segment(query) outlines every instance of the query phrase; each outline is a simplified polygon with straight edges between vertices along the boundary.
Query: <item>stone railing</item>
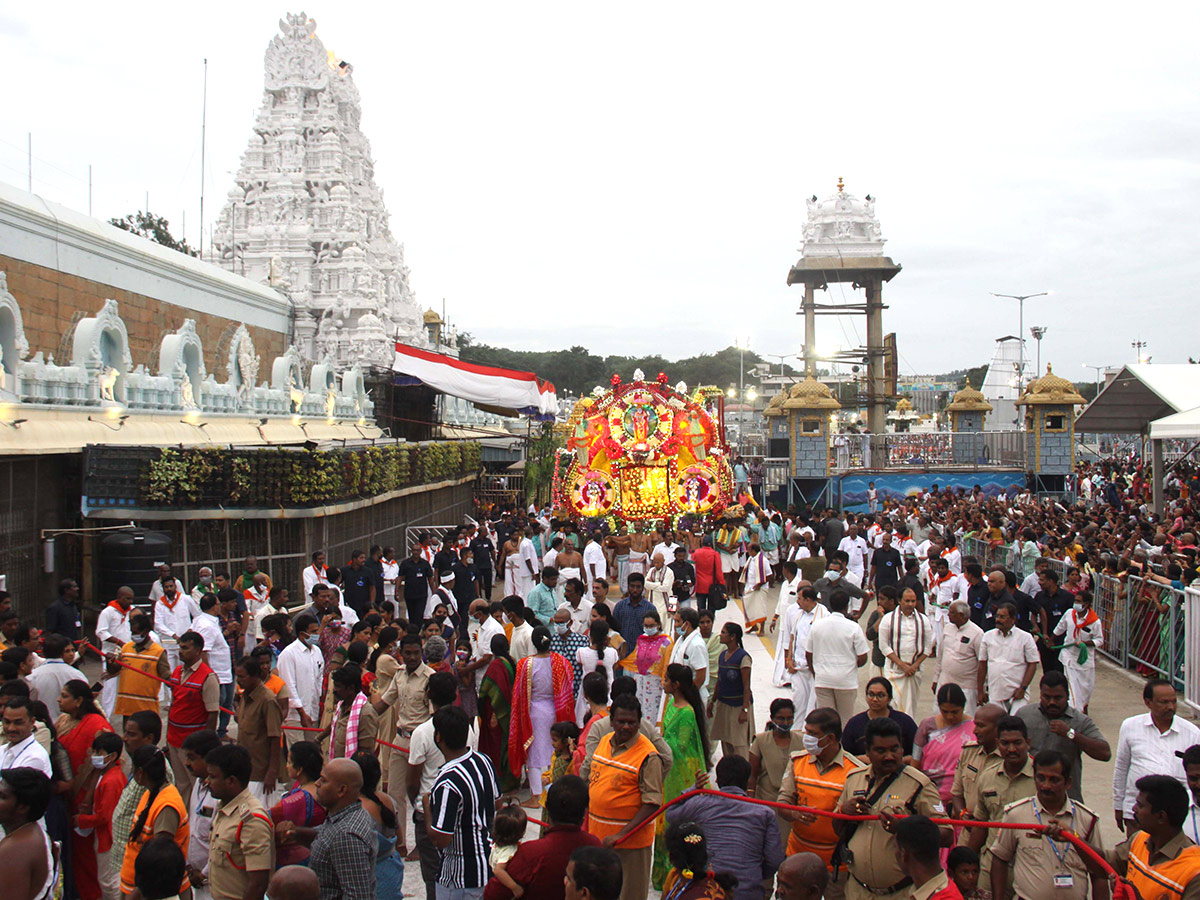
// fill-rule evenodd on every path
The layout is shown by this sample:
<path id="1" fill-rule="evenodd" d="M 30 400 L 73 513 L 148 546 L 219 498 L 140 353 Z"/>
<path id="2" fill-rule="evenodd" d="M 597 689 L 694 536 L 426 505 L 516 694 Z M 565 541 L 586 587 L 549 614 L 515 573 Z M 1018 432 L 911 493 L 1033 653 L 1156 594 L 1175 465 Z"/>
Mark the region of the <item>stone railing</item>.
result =
<path id="1" fill-rule="evenodd" d="M 1023 468 L 1026 458 L 1025 432 L 1019 431 L 950 432 L 946 431 L 875 434 L 838 434 L 831 438 L 831 457 L 833 468 L 839 472 L 857 469 L 942 469 L 955 468 L 969 470 L 1004 468 Z"/>

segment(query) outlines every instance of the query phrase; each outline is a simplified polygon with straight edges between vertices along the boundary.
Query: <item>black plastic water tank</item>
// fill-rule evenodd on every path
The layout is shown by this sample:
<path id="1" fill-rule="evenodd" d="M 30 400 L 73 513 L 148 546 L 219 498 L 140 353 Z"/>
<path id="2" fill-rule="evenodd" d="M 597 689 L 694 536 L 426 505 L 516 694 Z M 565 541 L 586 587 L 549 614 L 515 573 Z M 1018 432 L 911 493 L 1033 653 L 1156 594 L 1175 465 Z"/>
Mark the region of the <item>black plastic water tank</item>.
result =
<path id="1" fill-rule="evenodd" d="M 133 590 L 135 604 L 146 604 L 151 586 L 158 576 L 156 563 L 171 562 L 173 541 L 169 535 L 163 532 L 144 530 L 132 530 L 110 534 L 101 540 L 100 552 L 100 595 L 97 599 L 101 604 L 105 604 L 116 597 L 117 591 L 121 586 L 127 586 Z"/>

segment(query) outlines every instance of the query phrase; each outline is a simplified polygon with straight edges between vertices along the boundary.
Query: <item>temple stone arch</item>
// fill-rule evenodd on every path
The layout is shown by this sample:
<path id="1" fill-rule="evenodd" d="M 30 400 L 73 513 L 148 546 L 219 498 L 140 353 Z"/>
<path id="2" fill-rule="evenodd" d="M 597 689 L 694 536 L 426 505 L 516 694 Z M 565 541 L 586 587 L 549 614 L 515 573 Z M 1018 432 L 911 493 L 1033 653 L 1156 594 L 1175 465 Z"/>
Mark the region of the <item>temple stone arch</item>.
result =
<path id="1" fill-rule="evenodd" d="M 125 403 L 125 381 L 132 368 L 127 327 L 119 314 L 117 301 L 107 298 L 100 310 L 94 316 L 81 319 L 76 325 L 72 343 L 72 366 L 81 368 L 86 374 L 88 399 L 94 402 L 114 402 L 120 404 Z"/>
<path id="2" fill-rule="evenodd" d="M 17 377 L 20 362 L 28 356 L 29 346 L 24 331 L 23 321 L 19 305 L 7 286 L 7 274 L 0 270 L 0 396 L 12 397 L 17 394 Z"/>

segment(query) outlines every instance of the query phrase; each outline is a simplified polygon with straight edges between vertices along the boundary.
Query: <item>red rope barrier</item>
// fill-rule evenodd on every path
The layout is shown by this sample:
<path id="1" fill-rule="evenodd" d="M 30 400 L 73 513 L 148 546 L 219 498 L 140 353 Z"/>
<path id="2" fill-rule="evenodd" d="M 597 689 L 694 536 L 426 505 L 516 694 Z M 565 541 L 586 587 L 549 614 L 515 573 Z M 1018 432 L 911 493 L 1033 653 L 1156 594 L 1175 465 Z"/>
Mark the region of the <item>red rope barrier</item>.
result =
<path id="1" fill-rule="evenodd" d="M 664 804 L 623 837 L 615 841 L 615 845 L 620 845 L 638 831 L 651 823 L 673 805 L 701 794 L 705 794 L 778 809 L 803 812 L 840 821 L 857 822 L 875 821 L 881 819 L 879 815 L 852 815 L 739 795 L 706 788 L 687 792 Z M 959 827 L 976 827 L 1025 830 L 1031 832 L 1046 832 L 1048 825 L 996 822 L 940 818 L 931 818 L 935 824 Z M 1099 865 L 1112 880 L 1120 877 L 1103 857 L 1081 838 L 1071 832 L 1062 830 L 1061 838 L 1071 843 L 1081 855 L 1085 855 Z"/>

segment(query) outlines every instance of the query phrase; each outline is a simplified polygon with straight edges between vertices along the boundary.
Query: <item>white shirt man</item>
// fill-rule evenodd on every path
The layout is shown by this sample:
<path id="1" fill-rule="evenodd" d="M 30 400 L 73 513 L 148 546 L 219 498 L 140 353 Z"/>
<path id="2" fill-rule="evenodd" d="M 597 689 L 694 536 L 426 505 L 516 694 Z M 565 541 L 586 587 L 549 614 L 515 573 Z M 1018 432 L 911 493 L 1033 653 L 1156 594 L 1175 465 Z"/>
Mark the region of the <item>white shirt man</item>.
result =
<path id="1" fill-rule="evenodd" d="M 606 561 L 601 543 L 597 541 L 590 541 L 585 548 L 583 553 L 584 577 L 590 592 L 594 577 L 607 577 L 607 566 Z"/>
<path id="2" fill-rule="evenodd" d="M 698 674 L 704 672 L 705 676 L 699 687 L 700 696 L 703 702 L 707 703 L 709 697 L 707 672 L 709 665 L 709 657 L 706 643 L 698 629 L 693 629 L 684 637 L 677 639 L 673 647 L 669 663 L 674 664 L 681 664 L 690 667 L 694 673 Z"/>
<path id="3" fill-rule="evenodd" d="M 25 679 L 30 687 L 32 695 L 47 706 L 51 721 L 56 720 L 60 713 L 59 698 L 63 685 L 72 680 L 88 680 L 84 674 L 76 668 L 66 663 L 60 658 L 47 658 L 43 665 L 37 667 Z"/>
<path id="4" fill-rule="evenodd" d="M 473 659 L 478 660 L 487 655 L 491 655 L 491 644 L 493 636 L 506 634 L 504 628 L 490 613 L 481 624 L 472 624 L 470 632 L 473 648 Z M 477 689 L 481 684 L 487 667 L 481 667 L 476 672 Z"/>
<path id="5" fill-rule="evenodd" d="M 36 769 L 49 776 L 53 775 L 48 752 L 38 742 L 33 732 L 27 737 L 15 743 L 6 743 L 0 755 L 0 770 L 18 767 L 27 767 Z"/>
<path id="6" fill-rule="evenodd" d="M 209 665 L 217 676 L 219 685 L 231 685 L 234 681 L 231 652 L 229 645 L 223 634 L 219 618 L 210 611 L 219 608 L 214 605 L 209 612 L 202 612 L 193 619 L 191 629 L 202 636 L 204 640 L 204 651 Z"/>
<path id="7" fill-rule="evenodd" d="M 796 712 L 796 721 L 802 723 L 804 719 L 816 706 L 816 692 L 813 672 L 808 668 L 805 648 L 812 625 L 830 615 L 827 608 L 813 598 L 801 596 L 791 607 L 796 612 L 790 618 L 786 633 L 781 633 L 780 641 L 785 647 L 795 671 L 790 674 L 793 687 L 793 700 Z"/>
<path id="8" fill-rule="evenodd" d="M 559 554 L 559 551 L 553 547 L 549 547 L 543 555 L 542 560 L 542 564 L 543 568 L 556 566 L 557 558 Z"/>
<path id="9" fill-rule="evenodd" d="M 1016 626 L 1014 614 L 1002 604 L 996 614 L 996 628 L 985 632 L 981 640 L 979 655 L 980 662 L 986 664 L 980 671 L 980 678 L 986 673 L 986 701 L 1000 706 L 1011 715 L 1028 703 L 1028 688 L 1033 676 L 1030 667 L 1041 661 L 1033 636 Z"/>
<path id="10" fill-rule="evenodd" d="M 804 643 L 805 656 L 813 672 L 817 705 L 835 708 L 844 722 L 853 714 L 858 687 L 858 667 L 866 662 L 870 648 L 862 629 L 857 623 L 845 618 L 843 606 L 812 625 Z M 832 603 L 837 606 L 837 595 Z"/>
<path id="11" fill-rule="evenodd" d="M 408 758 L 409 766 L 421 767 L 421 779 L 418 797 L 422 797 L 431 791 L 435 780 L 445 760 L 443 755 L 434 742 L 434 728 L 432 716 L 420 724 L 413 730 L 410 741 Z M 478 750 L 478 737 L 476 720 L 472 718 L 469 730 L 467 745 L 471 750 Z"/>
<path id="12" fill-rule="evenodd" d="M 1168 683 L 1158 681 L 1146 683 L 1151 698 L 1144 701 L 1151 711 L 1124 719 L 1120 729 L 1116 753 L 1113 780 L 1113 807 L 1127 822 L 1133 820 L 1133 805 L 1138 793 L 1135 781 L 1146 775 L 1171 775 L 1187 788 L 1187 780 L 1183 762 L 1176 754 L 1200 742 L 1200 728 L 1175 714 L 1176 692 Z"/>
<path id="13" fill-rule="evenodd" d="M 129 617 L 132 611 L 132 607 L 123 610 L 116 601 L 112 601 L 103 608 L 98 616 L 95 632 L 100 649 L 107 653 L 118 653 L 123 646 L 131 640 Z M 111 717 L 116 702 L 118 678 L 105 673 L 102 677 L 101 707 L 106 717 Z M 133 600 L 131 591 L 128 599 Z"/>
<path id="14" fill-rule="evenodd" d="M 522 596 L 526 596 L 537 582 L 537 574 L 540 570 L 540 562 L 534 542 L 530 537 L 526 536 L 521 541 L 519 545 L 519 567 L 520 577 L 517 584 L 523 587 Z"/>
<path id="15" fill-rule="evenodd" d="M 668 564 L 674 560 L 675 549 L 681 545 L 674 542 L 661 541 L 654 546 L 649 556 L 650 561 L 654 559 L 655 555 L 661 554 L 664 562 Z"/>
<path id="16" fill-rule="evenodd" d="M 189 594 L 181 594 L 176 583 L 171 582 L 172 590 L 169 597 L 165 592 L 155 601 L 153 611 L 153 627 L 167 653 L 169 666 L 172 672 L 179 664 L 177 638 L 190 630 L 193 617 L 199 613 L 199 608 Z"/>
<path id="17" fill-rule="evenodd" d="M 319 718 L 324 662 L 323 654 L 314 638 L 311 642 L 297 638 L 280 653 L 277 666 L 278 675 L 286 684 L 289 694 L 289 710 L 285 721 L 289 724 L 300 724 L 302 709 L 310 722 L 317 722 Z"/>
<path id="18" fill-rule="evenodd" d="M 381 562 L 384 592 L 383 600 L 391 606 L 398 617 L 399 613 L 395 603 L 396 581 L 399 576 L 399 564 L 397 560 L 384 558 Z"/>
<path id="19" fill-rule="evenodd" d="M 306 567 L 303 572 L 304 597 L 311 597 L 313 588 L 317 584 L 327 584 L 328 573 L 328 569 L 324 562 L 323 554 L 318 562 L 314 562 Z"/>
<path id="20" fill-rule="evenodd" d="M 574 606 L 568 599 L 559 604 L 558 609 L 566 610 L 571 617 L 570 628 L 573 632 L 584 635 L 588 633 L 591 617 L 591 613 L 594 603 L 585 597 L 581 597 L 578 606 Z"/>
<path id="21" fill-rule="evenodd" d="M 948 619 L 943 628 L 942 640 L 938 643 L 936 661 L 933 678 L 935 687 L 953 682 L 962 688 L 967 700 L 964 712 L 967 716 L 973 716 L 977 706 L 978 694 L 977 687 L 980 650 L 984 631 L 969 618 L 969 608 L 965 601 L 957 601 L 951 604 Z"/>
<path id="22" fill-rule="evenodd" d="M 864 575 L 867 558 L 869 554 L 869 546 L 865 539 L 857 535 L 856 531 L 852 531 L 839 542 L 838 550 L 846 553 L 849 558 L 847 567 L 849 571 L 857 575 L 860 583 Z"/>
<path id="23" fill-rule="evenodd" d="M 915 596 L 906 591 L 897 608 L 883 616 L 878 627 L 880 652 L 885 656 L 884 675 L 892 684 L 894 692 L 893 706 L 911 717 L 915 717 L 921 682 L 920 666 L 933 652 L 933 627 L 929 619 L 916 610 Z"/>

